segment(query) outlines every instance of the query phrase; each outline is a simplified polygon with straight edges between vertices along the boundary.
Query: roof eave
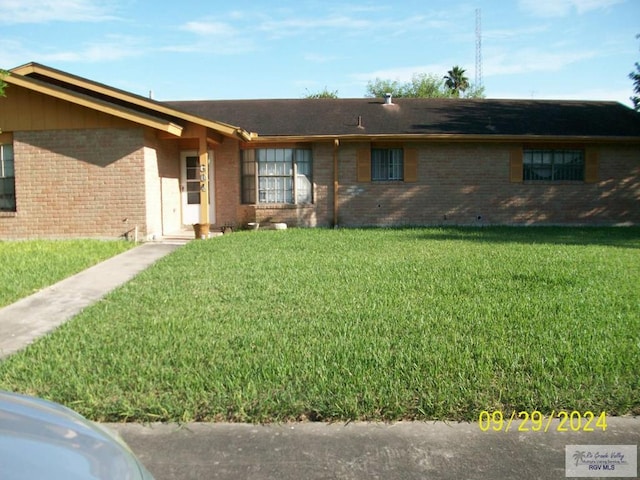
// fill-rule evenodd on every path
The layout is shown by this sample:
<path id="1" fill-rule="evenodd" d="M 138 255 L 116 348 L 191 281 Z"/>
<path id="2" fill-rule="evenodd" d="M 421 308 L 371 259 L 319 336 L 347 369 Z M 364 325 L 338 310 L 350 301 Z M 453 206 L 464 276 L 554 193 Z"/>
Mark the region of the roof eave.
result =
<path id="1" fill-rule="evenodd" d="M 600 136 L 578 135 L 561 135 L 557 136 L 545 135 L 501 135 L 493 134 L 489 135 L 483 134 L 341 134 L 335 135 L 265 135 L 255 136 L 252 141 L 256 143 L 299 142 L 317 142 L 338 140 L 348 142 L 383 141 L 423 141 L 446 142 L 503 142 L 507 143 L 520 142 L 593 143 L 640 143 L 640 136 Z"/>

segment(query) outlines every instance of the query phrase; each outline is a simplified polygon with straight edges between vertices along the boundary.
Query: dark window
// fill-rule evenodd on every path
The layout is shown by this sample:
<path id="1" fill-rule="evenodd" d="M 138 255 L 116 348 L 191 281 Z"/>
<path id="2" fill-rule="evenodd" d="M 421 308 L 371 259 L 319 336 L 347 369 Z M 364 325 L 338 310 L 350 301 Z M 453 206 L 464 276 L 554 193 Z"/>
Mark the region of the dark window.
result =
<path id="1" fill-rule="evenodd" d="M 523 161 L 523 179 L 526 181 L 584 181 L 585 163 L 584 158 L 584 154 L 583 150 L 543 149 L 537 150 L 524 150 Z"/>
<path id="2" fill-rule="evenodd" d="M 254 150 L 244 150 L 242 153 L 242 172 L 241 176 L 242 192 L 242 203 L 247 204 L 256 204 L 256 175 L 255 152 Z"/>
<path id="3" fill-rule="evenodd" d="M 186 173 L 187 195 L 187 203 L 190 205 L 195 205 L 200 204 L 200 173 L 199 158 L 196 156 L 186 156 Z"/>
<path id="4" fill-rule="evenodd" d="M 372 181 L 402 181 L 404 178 L 404 169 L 403 148 L 372 148 L 371 153 L 371 177 Z"/>
<path id="5" fill-rule="evenodd" d="M 11 144 L 2 144 L 0 147 L 0 211 L 16 212 L 15 184 L 14 164 L 13 145 Z"/>

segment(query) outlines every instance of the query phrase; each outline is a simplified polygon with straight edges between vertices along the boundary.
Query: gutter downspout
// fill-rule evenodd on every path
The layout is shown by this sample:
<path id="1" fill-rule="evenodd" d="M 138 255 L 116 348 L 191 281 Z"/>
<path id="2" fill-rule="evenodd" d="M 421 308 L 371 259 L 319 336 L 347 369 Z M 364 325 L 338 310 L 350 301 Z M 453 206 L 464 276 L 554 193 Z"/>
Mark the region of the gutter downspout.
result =
<path id="1" fill-rule="evenodd" d="M 333 181 L 333 227 L 338 229 L 338 218 L 339 214 L 338 199 L 339 177 L 338 172 L 338 153 L 340 142 L 338 138 L 334 139 L 333 158 L 333 172 L 334 176 Z"/>

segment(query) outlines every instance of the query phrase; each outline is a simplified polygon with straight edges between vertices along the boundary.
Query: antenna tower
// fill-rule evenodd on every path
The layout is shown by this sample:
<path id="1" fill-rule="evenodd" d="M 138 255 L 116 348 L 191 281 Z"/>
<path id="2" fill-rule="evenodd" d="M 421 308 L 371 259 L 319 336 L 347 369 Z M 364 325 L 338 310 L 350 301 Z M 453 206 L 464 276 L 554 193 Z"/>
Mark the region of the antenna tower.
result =
<path id="1" fill-rule="evenodd" d="M 481 45 L 482 41 L 481 28 L 481 11 L 479 8 L 475 10 L 476 18 L 476 55 L 475 78 L 475 87 L 478 88 L 482 87 L 482 58 Z"/>

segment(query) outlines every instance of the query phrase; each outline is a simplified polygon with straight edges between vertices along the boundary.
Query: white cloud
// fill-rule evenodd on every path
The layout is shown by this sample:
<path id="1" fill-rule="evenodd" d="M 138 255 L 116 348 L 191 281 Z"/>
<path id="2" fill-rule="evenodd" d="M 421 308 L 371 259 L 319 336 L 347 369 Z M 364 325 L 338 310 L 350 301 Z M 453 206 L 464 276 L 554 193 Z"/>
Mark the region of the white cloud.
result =
<path id="1" fill-rule="evenodd" d="M 425 65 L 384 69 L 363 73 L 351 74 L 350 78 L 363 84 L 376 79 L 390 80 L 394 81 L 405 82 L 411 81 L 413 76 L 417 74 L 432 74 L 438 76 L 444 76 L 447 71 L 451 69 L 451 65 L 437 64 Z M 470 71 L 467 68 L 467 73 Z"/>
<path id="2" fill-rule="evenodd" d="M 118 36 L 108 36 L 102 41 L 78 46 L 72 50 L 53 51 L 49 49 L 35 50 L 26 47 L 18 41 L 0 41 L 0 67 L 5 68 L 11 68 L 29 61 L 33 61 L 45 63 L 54 62 L 98 62 L 111 61 L 140 56 L 147 52 L 143 44 L 136 37 Z"/>
<path id="3" fill-rule="evenodd" d="M 6 70 L 24 64 L 32 58 L 31 54 L 26 51 L 20 42 L 8 39 L 0 39 L 0 69 L 4 69 Z"/>
<path id="4" fill-rule="evenodd" d="M 509 90 L 505 90 L 494 92 L 490 92 L 490 98 L 501 98 L 505 99 L 522 98 L 529 98 L 539 100 L 589 100 L 612 101 L 619 102 L 627 106 L 631 106 L 632 104 L 629 98 L 632 95 L 630 89 L 589 88 L 587 89 L 573 90 L 563 91 L 559 90 L 555 91 L 548 91 L 544 93 L 535 90 L 531 91 L 524 95 L 520 92 Z"/>
<path id="5" fill-rule="evenodd" d="M 375 13 L 377 14 L 381 12 L 392 12 L 394 7 L 387 5 L 366 5 L 346 4 L 342 4 L 338 7 L 334 7 L 332 11 L 335 11 L 362 14 L 365 13 Z"/>
<path id="6" fill-rule="evenodd" d="M 155 50 L 162 52 L 185 53 L 205 53 L 212 56 L 234 55 L 254 52 L 258 49 L 253 42 L 249 40 L 245 40 L 237 39 L 226 43 L 222 46 L 217 42 L 202 39 L 191 43 L 185 43 L 162 46 Z"/>
<path id="7" fill-rule="evenodd" d="M 193 34 L 197 38 L 182 43 L 164 46 L 159 48 L 161 52 L 196 53 L 200 52 L 218 55 L 232 55 L 257 51 L 259 47 L 254 37 L 247 35 L 246 29 L 242 28 L 241 22 L 249 21 L 246 15 L 240 12 L 236 12 L 231 15 L 238 25 L 211 19 L 191 21 L 181 25 L 178 29 Z"/>
<path id="8" fill-rule="evenodd" d="M 307 61 L 314 63 L 327 63 L 335 61 L 340 59 L 340 57 L 333 55 L 328 55 L 313 53 L 306 53 L 303 58 Z"/>
<path id="9" fill-rule="evenodd" d="M 161 47 L 158 50 L 162 51 L 184 53 L 189 53 L 206 52 L 207 54 L 226 55 L 239 54 L 256 51 L 256 42 L 251 38 L 247 37 L 242 28 L 237 27 L 229 23 L 206 19 L 201 21 L 191 21 L 181 25 L 178 29 L 193 34 L 195 38 L 191 41 L 183 39 L 178 43 Z M 238 21 L 242 20 L 239 14 L 232 16 Z"/>
<path id="10" fill-rule="evenodd" d="M 503 41 L 512 39 L 516 39 L 520 40 L 530 36 L 543 33 L 549 30 L 548 26 L 540 25 L 524 28 L 499 29 L 483 30 L 482 33 L 482 41 L 491 40 L 496 40 Z"/>
<path id="11" fill-rule="evenodd" d="M 337 29 L 349 31 L 365 29 L 371 27 L 372 23 L 368 20 L 362 19 L 357 19 L 341 15 L 343 16 L 336 16 L 313 18 L 291 18 L 279 20 L 265 20 L 256 28 L 277 37 L 293 35 L 312 30 L 316 31 L 324 29 Z"/>
<path id="12" fill-rule="evenodd" d="M 96 22 L 117 19 L 112 13 L 114 9 L 109 1 L 87 0 L 0 0 L 0 11 L 2 15 L 0 19 L 0 24 L 43 23 L 55 21 L 74 22 Z"/>
<path id="13" fill-rule="evenodd" d="M 139 40 L 134 37 L 120 36 L 110 36 L 105 41 L 88 44 L 72 51 L 64 51 L 52 53 L 45 53 L 39 56 L 46 61 L 81 62 L 97 62 L 112 61 L 141 56 L 146 52 L 145 48 L 141 45 Z"/>
<path id="14" fill-rule="evenodd" d="M 168 45 L 157 48 L 156 50 L 161 52 L 184 53 L 202 53 L 208 56 L 223 56 L 244 54 L 257 51 L 257 48 L 254 43 L 249 40 L 235 40 L 222 46 L 218 42 L 202 40 L 199 40 L 194 42 Z"/>
<path id="15" fill-rule="evenodd" d="M 579 14 L 584 14 L 594 10 L 607 9 L 615 5 L 623 2 L 625 0 L 519 0 L 519 6 L 526 12 L 532 15 L 543 17 L 559 17 L 569 15 L 575 12 Z"/>
<path id="16" fill-rule="evenodd" d="M 602 88 L 592 88 L 583 90 L 546 94 L 545 97 L 551 99 L 586 100 L 594 100 L 617 101 L 628 106 L 632 105 L 629 97 L 631 96 L 631 89 L 619 89 L 621 90 Z"/>
<path id="17" fill-rule="evenodd" d="M 230 25 L 222 22 L 212 21 L 193 21 L 187 23 L 181 27 L 181 29 L 198 35 L 207 36 L 227 36 L 236 34 L 236 30 Z"/>
<path id="18" fill-rule="evenodd" d="M 535 72 L 545 72 L 558 71 L 571 64 L 596 57 L 598 53 L 591 51 L 565 51 L 558 53 L 528 48 L 510 52 L 509 53 L 497 51 L 484 55 L 483 60 L 483 76 L 532 73 Z"/>
<path id="19" fill-rule="evenodd" d="M 289 10 L 273 10 L 266 12 L 255 11 L 249 12 L 232 11 L 224 17 L 238 29 L 247 32 L 261 32 L 273 39 L 302 35 L 308 36 L 310 32 L 314 34 L 339 31 L 341 35 L 352 35 L 375 32 L 379 35 L 382 28 L 387 35 L 397 35 L 412 30 L 445 29 L 451 28 L 451 12 L 431 12 L 427 15 L 414 15 L 407 17 L 395 17 L 393 8 L 389 7 L 346 5 L 341 5 L 340 8 L 330 8 L 317 15 L 302 15 L 293 13 Z"/>

